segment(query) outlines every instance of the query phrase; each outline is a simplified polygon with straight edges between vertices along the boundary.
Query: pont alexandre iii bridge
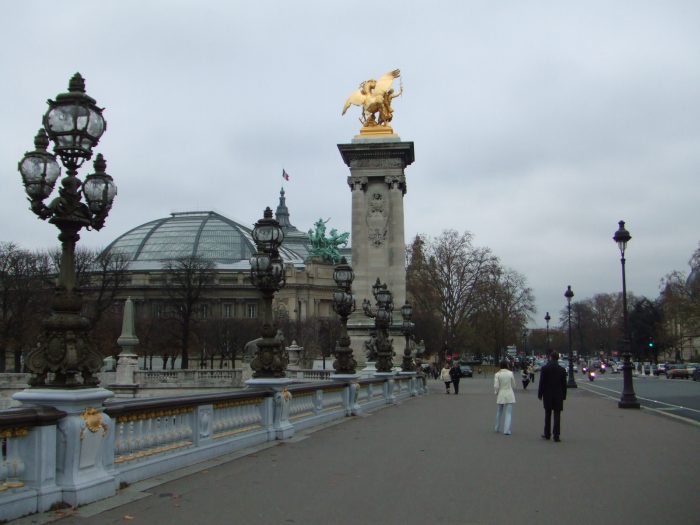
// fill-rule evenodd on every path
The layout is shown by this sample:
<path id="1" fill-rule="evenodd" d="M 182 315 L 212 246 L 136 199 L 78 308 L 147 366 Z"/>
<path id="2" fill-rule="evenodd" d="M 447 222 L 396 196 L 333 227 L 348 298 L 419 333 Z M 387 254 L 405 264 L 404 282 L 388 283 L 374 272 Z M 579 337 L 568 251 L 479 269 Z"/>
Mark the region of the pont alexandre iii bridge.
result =
<path id="1" fill-rule="evenodd" d="M 290 439 L 298 432 L 344 418 L 359 415 L 427 393 L 425 379 L 414 374 L 340 381 L 330 380 L 291 384 L 282 390 L 258 388 L 222 393 L 145 399 L 109 400 L 111 393 L 104 389 L 95 389 L 95 401 L 103 399 L 104 413 L 91 417 L 90 411 L 83 411 L 79 418 L 67 417 L 76 412 L 75 401 L 68 392 L 59 407 L 29 406 L 0 411 L 0 437 L 2 445 L 2 460 L 0 464 L 0 519 L 13 519 L 66 504 L 74 507 L 112 496 L 122 487 L 194 464 L 272 441 Z M 31 388 L 18 395 L 26 403 L 31 401 Z"/>

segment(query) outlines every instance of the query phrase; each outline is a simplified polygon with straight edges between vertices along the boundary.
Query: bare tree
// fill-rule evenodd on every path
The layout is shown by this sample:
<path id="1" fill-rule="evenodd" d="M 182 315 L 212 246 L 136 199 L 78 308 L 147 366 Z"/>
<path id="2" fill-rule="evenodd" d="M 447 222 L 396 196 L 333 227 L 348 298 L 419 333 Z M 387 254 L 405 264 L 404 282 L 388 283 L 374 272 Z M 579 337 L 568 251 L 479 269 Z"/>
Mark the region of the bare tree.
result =
<path id="1" fill-rule="evenodd" d="M 179 323 L 180 333 L 180 339 L 181 369 L 187 369 L 189 364 L 189 348 L 193 324 L 196 318 L 196 310 L 202 300 L 202 293 L 207 286 L 212 283 L 214 275 L 214 266 L 212 262 L 197 256 L 188 256 L 171 260 L 164 263 L 163 267 L 166 273 L 167 279 L 166 291 L 170 300 L 169 315 Z"/>
<path id="2" fill-rule="evenodd" d="M 700 334 L 700 295 L 693 289 L 694 283 L 689 283 L 685 273 L 678 271 L 673 271 L 665 276 L 661 281 L 661 292 L 659 298 L 659 305 L 661 309 L 664 322 L 664 328 L 663 333 L 659 335 L 659 343 L 662 348 L 671 351 L 673 360 L 681 360 L 684 352 L 684 348 L 692 339 Z"/>
<path id="3" fill-rule="evenodd" d="M 461 234 L 454 230 L 446 230 L 436 240 L 420 236 L 420 241 L 416 240 L 411 247 L 412 256 L 410 264 L 409 294 L 412 300 L 416 302 L 420 309 L 426 310 L 432 307 L 439 317 L 442 327 L 443 346 L 456 347 L 460 332 L 479 309 L 481 285 L 493 274 L 498 261 L 488 248 L 479 248 L 472 245 L 472 235 L 468 232 Z"/>
<path id="4" fill-rule="evenodd" d="M 485 343 L 490 345 L 495 360 L 500 359 L 505 348 L 510 344 L 517 344 L 521 339 L 522 333 L 531 315 L 535 312 L 534 297 L 531 289 L 527 285 L 525 277 L 516 271 L 493 264 L 488 278 L 483 280 L 480 286 L 479 303 L 479 308 L 474 317 L 475 332 L 482 345 Z"/>
<path id="5" fill-rule="evenodd" d="M 13 243 L 0 243 L 0 371 L 6 371 L 7 347 L 14 348 L 14 371 L 21 372 L 21 354 L 36 340 L 41 327 L 41 322 L 48 312 L 50 295 L 49 266 L 48 258 L 43 253 L 34 253 L 21 249 Z"/>
<path id="6" fill-rule="evenodd" d="M 78 247 L 75 254 L 76 282 L 83 294 L 85 303 L 85 313 L 93 325 L 97 325 L 105 312 L 113 306 L 117 296 L 126 283 L 128 275 L 129 256 L 120 252 L 109 251 Z M 55 274 L 60 271 L 60 250 L 52 250 L 49 254 Z"/>
<path id="7" fill-rule="evenodd" d="M 415 325 L 414 334 L 416 341 L 424 341 L 426 357 L 440 353 L 445 341 L 442 319 L 437 306 L 439 302 L 439 296 L 429 282 L 424 279 L 428 262 L 425 253 L 425 239 L 418 234 L 411 244 L 406 247 L 406 284 L 408 300 L 413 306 L 412 320 Z"/>

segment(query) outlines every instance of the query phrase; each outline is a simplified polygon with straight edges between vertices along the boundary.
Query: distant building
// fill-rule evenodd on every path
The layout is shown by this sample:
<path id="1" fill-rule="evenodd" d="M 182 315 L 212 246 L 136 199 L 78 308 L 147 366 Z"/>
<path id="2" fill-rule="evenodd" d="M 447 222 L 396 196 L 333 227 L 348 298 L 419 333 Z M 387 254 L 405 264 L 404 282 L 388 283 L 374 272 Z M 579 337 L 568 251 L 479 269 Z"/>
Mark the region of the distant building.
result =
<path id="1" fill-rule="evenodd" d="M 180 257 L 197 256 L 210 261 L 214 267 L 214 282 L 206 288 L 203 299 L 198 303 L 198 317 L 202 319 L 258 319 L 264 314 L 261 293 L 251 284 L 249 259 L 255 250 L 251 227 L 243 225 L 213 211 L 194 211 L 172 214 L 168 217 L 157 219 L 138 226 L 120 236 L 107 247 L 104 251 L 126 254 L 128 259 L 126 286 L 119 292 L 120 299 L 132 298 L 139 316 L 160 317 L 168 306 L 166 262 Z M 302 321 L 311 318 L 336 318 L 332 306 L 333 278 L 333 266 L 310 258 L 310 242 L 306 233 L 300 231 L 291 223 L 283 189 L 281 190 L 276 215 L 285 235 L 280 252 L 285 264 L 286 284 L 275 296 L 273 310 L 279 318 Z M 345 249 L 343 254 L 349 258 L 350 249 Z"/>

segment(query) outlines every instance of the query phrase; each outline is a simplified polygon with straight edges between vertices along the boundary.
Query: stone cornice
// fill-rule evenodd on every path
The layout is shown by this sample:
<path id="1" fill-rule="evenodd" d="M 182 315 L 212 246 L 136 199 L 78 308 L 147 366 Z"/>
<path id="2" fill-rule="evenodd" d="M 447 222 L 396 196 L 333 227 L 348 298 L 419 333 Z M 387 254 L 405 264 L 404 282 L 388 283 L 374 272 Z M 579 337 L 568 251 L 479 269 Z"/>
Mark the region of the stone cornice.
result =
<path id="1" fill-rule="evenodd" d="M 338 148 L 346 165 L 351 168 L 371 168 L 394 167 L 402 169 L 414 162 L 414 142 L 378 142 L 374 143 L 369 141 L 349 144 L 339 144 Z"/>

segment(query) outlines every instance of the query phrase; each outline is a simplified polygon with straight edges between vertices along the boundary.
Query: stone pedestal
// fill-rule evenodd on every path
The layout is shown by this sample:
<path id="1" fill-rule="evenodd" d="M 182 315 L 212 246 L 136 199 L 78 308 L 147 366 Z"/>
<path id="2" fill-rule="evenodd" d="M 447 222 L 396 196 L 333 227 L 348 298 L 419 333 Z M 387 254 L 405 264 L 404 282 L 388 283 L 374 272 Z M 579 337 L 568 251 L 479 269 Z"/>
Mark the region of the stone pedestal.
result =
<path id="1" fill-rule="evenodd" d="M 114 450 L 114 427 L 110 418 L 102 410 L 103 401 L 114 395 L 110 391 L 100 388 L 72 389 L 45 389 L 33 388 L 14 394 L 13 398 L 27 405 L 50 406 L 67 413 L 59 422 L 58 427 L 56 458 L 56 485 L 61 489 L 63 501 L 74 507 L 114 495 L 117 489 L 115 477 L 111 472 L 113 466 Z"/>
<path id="2" fill-rule="evenodd" d="M 402 142 L 396 134 L 385 137 L 357 137 L 349 144 L 338 145 L 343 160 L 350 170 L 350 175 L 347 180 L 352 193 L 352 265 L 355 276 L 353 292 L 359 305 L 365 297 L 374 303 L 372 287 L 378 277 L 391 290 L 396 308 L 404 304 L 406 299 L 404 214 L 403 207 L 403 198 L 406 192 L 406 182 L 404 169 L 414 161 L 414 142 Z M 348 320 L 348 331 L 355 358 L 360 366 L 364 365 L 366 358 L 363 345 L 374 323 L 358 309 Z"/>
<path id="3" fill-rule="evenodd" d="M 304 348 L 297 345 L 296 341 L 292 341 L 292 346 L 286 347 L 289 357 L 288 370 L 299 370 L 301 367 L 301 356 L 303 352 Z"/>
<path id="4" fill-rule="evenodd" d="M 258 388 L 274 390 L 273 402 L 275 405 L 274 412 L 274 418 L 272 424 L 272 431 L 275 439 L 281 440 L 290 438 L 294 436 L 295 430 L 289 419 L 292 395 L 287 388 L 295 380 L 284 378 L 253 378 L 245 381 L 246 386 L 253 389 Z"/>

